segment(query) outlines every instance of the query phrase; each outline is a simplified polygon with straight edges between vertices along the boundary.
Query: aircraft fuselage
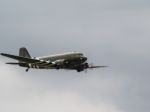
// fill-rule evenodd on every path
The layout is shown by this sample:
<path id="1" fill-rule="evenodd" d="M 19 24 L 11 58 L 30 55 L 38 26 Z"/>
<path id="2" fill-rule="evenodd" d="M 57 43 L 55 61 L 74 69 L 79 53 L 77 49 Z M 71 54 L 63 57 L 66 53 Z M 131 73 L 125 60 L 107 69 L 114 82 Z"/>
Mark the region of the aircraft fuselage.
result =
<path id="1" fill-rule="evenodd" d="M 85 61 L 87 61 L 87 57 L 85 57 L 82 53 L 78 52 L 71 52 L 59 54 L 51 55 L 47 56 L 39 57 L 32 58 L 28 52 L 26 48 L 22 47 L 24 48 L 20 48 L 19 52 L 19 56 L 3 53 L 0 54 L 3 56 L 17 60 L 18 60 L 18 63 L 14 62 L 9 62 L 5 64 L 18 65 L 22 67 L 27 67 L 26 71 L 28 71 L 29 68 L 44 69 L 66 69 L 77 70 L 79 72 L 85 70 L 83 69 L 92 68 L 107 67 L 105 66 L 91 66 Z"/>

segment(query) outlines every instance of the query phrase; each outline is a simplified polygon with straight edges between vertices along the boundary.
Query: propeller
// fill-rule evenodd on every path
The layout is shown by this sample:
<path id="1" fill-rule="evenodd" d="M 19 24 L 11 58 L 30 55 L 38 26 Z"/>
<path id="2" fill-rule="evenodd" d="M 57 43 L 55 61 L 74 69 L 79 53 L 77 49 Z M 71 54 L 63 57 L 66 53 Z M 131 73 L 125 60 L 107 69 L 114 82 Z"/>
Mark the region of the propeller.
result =
<path id="1" fill-rule="evenodd" d="M 91 65 L 90 63 L 88 68 L 92 68 L 90 69 L 96 68 L 100 68 L 109 67 L 107 66 L 94 66 L 91 62 Z"/>

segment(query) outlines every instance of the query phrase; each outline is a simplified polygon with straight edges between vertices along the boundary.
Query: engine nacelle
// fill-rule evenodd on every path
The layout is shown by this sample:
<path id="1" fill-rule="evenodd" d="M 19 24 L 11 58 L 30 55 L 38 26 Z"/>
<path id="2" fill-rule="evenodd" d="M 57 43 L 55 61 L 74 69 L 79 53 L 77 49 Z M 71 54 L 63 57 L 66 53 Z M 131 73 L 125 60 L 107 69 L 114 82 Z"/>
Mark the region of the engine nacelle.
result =
<path id="1" fill-rule="evenodd" d="M 76 69 L 78 72 L 83 71 L 83 70 L 88 68 L 89 66 L 89 64 L 88 63 L 84 63 L 82 64 Z"/>

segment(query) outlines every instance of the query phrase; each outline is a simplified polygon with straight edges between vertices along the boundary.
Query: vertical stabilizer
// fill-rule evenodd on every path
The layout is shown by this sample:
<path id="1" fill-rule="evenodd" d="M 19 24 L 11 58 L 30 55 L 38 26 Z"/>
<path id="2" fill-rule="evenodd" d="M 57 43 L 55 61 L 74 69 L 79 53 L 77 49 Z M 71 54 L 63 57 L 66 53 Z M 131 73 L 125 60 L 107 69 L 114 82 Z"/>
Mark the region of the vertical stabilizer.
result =
<path id="1" fill-rule="evenodd" d="M 25 47 L 21 47 L 23 48 L 20 48 L 19 52 L 19 56 L 27 58 L 31 58 L 31 57 L 29 53 Z"/>

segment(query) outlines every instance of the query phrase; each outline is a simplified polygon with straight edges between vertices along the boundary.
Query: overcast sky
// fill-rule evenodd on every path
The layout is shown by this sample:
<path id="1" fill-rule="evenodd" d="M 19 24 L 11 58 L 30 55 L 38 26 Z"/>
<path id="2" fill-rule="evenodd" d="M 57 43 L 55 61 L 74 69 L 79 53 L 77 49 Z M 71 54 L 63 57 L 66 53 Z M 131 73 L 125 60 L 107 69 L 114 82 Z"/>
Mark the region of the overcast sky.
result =
<path id="1" fill-rule="evenodd" d="M 24 68 L 20 68 L 16 66 L 5 65 L 4 63 L 13 60 L 0 56 L 0 111 L 3 112 L 78 112 L 147 112 L 150 108 L 150 58 L 150 0 L 69 0 L 0 0 L 0 52 L 3 52 L 18 55 L 19 49 L 21 46 L 27 47 L 32 57 L 71 51 L 76 51 L 83 52 L 88 58 L 88 62 L 97 65 L 105 65 L 110 66 L 107 68 L 90 70 L 86 73 L 84 72 L 78 73 L 75 71 L 57 70 L 30 70 L 27 74 Z"/>

